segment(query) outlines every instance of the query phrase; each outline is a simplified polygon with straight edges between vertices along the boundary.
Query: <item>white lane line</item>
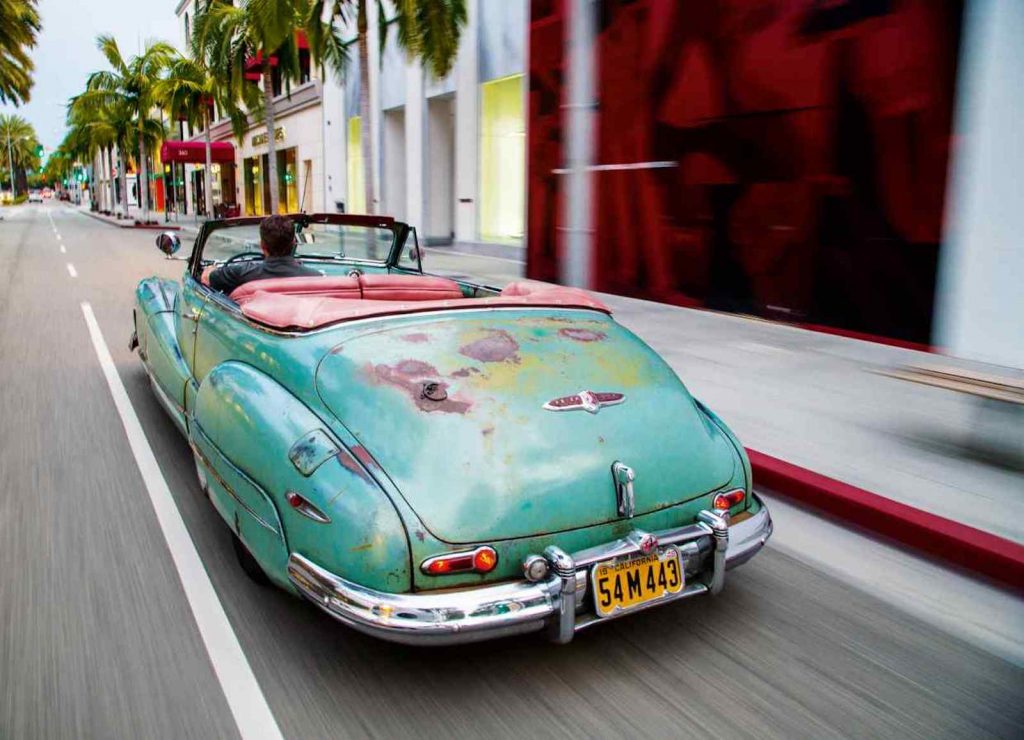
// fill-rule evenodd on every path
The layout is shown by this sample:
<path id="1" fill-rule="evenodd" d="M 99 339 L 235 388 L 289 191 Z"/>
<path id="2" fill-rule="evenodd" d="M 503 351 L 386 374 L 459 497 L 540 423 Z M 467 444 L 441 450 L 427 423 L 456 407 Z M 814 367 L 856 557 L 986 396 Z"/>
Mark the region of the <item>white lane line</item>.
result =
<path id="1" fill-rule="evenodd" d="M 55 234 L 57 239 L 60 240 L 62 240 L 62 235 L 61 235 L 55 231 Z"/>
<path id="2" fill-rule="evenodd" d="M 280 729 L 234 632 L 171 494 L 113 361 L 90 304 L 82 301 L 81 306 L 93 345 L 134 456 L 210 659 L 242 738 L 282 739 Z"/>
<path id="3" fill-rule="evenodd" d="M 62 243 L 60 246 L 60 251 L 62 254 L 66 254 L 66 249 L 64 245 Z"/>
<path id="4" fill-rule="evenodd" d="M 72 278 L 77 278 L 78 275 L 76 270 L 72 263 L 67 263 L 66 266 L 69 273 Z"/>

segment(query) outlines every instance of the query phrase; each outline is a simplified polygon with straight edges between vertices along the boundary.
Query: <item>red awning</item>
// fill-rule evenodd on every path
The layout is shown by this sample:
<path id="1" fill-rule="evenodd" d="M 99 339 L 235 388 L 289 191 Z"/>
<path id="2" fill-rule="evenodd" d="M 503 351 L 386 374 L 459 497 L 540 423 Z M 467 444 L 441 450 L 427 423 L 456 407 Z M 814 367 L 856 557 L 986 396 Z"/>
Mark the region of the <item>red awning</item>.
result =
<path id="1" fill-rule="evenodd" d="M 206 159 L 205 150 L 205 142 L 199 141 L 165 141 L 161 147 L 160 158 L 163 163 L 179 162 L 199 164 L 205 163 Z M 234 146 L 229 142 L 211 142 L 211 154 L 212 162 L 225 163 L 234 163 Z"/>

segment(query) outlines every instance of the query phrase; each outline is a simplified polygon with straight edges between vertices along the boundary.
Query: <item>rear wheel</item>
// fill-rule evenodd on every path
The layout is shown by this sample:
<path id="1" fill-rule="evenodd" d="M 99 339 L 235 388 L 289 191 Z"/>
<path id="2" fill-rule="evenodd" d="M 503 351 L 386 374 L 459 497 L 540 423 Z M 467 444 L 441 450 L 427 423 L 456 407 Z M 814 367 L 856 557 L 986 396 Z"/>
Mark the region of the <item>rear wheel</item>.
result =
<path id="1" fill-rule="evenodd" d="M 261 586 L 270 586 L 271 582 L 259 564 L 238 536 L 232 533 L 232 537 L 234 549 L 239 564 L 248 577 Z"/>

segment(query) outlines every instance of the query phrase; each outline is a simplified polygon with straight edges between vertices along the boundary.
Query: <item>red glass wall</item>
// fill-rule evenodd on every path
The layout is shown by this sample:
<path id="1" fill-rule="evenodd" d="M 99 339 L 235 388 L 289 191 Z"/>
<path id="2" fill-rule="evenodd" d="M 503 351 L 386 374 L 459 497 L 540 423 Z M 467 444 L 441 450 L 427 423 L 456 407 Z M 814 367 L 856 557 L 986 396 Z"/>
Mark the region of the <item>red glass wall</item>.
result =
<path id="1" fill-rule="evenodd" d="M 686 305 L 698 305 L 923 342 L 929 339 L 951 134 L 952 106 L 963 3 L 947 0 L 601 0 L 597 46 L 596 164 L 622 167 L 594 171 L 593 266 L 596 289 Z M 550 281 L 558 277 L 561 191 L 557 169 L 563 161 L 564 5 L 556 0 L 532 0 L 530 70 L 528 275 Z"/>

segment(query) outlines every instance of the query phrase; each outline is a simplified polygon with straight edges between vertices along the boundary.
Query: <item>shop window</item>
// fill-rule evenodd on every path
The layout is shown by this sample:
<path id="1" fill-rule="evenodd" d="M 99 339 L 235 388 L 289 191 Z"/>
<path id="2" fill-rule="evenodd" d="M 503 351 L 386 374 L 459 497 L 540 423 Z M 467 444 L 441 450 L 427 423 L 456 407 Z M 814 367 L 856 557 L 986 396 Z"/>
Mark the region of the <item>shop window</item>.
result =
<path id="1" fill-rule="evenodd" d="M 297 167 L 297 157 L 296 148 L 292 147 L 281 151 L 277 151 L 277 167 L 279 202 L 279 213 L 293 213 L 299 211 Z"/>
<path id="2" fill-rule="evenodd" d="M 265 191 L 263 185 L 263 174 L 262 157 L 244 158 L 245 214 L 252 216 L 260 216 L 265 214 L 264 199 Z"/>
<path id="3" fill-rule="evenodd" d="M 283 86 L 282 75 L 280 71 L 280 67 L 274 66 L 271 72 L 273 96 L 277 97 L 281 95 L 283 91 Z"/>
<path id="4" fill-rule="evenodd" d="M 525 167 L 525 121 L 523 103 L 523 75 L 515 75 L 485 83 L 481 87 L 480 113 L 481 119 L 480 175 L 480 236 L 486 241 L 521 242 L 524 229 Z"/>

